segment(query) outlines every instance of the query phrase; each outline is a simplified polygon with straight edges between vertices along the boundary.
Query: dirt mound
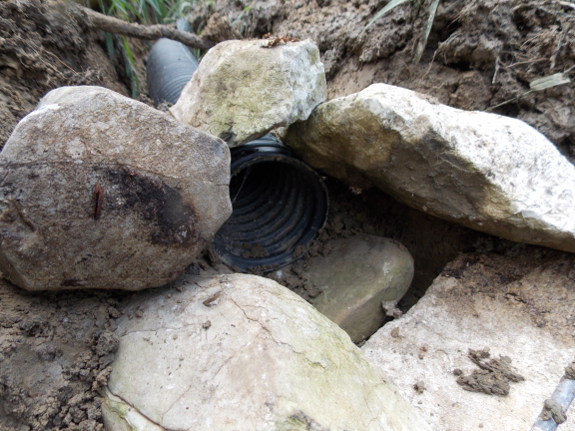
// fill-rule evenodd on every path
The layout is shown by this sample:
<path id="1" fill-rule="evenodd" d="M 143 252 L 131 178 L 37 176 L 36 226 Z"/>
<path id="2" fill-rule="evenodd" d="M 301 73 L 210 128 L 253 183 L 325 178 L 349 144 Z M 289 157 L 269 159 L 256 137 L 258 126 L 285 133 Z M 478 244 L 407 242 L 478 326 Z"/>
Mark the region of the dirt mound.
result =
<path id="1" fill-rule="evenodd" d="M 113 332 L 115 328 L 114 319 L 120 316 L 119 302 L 127 293 L 99 292 L 63 292 L 55 294 L 35 294 L 25 292 L 0 280 L 0 429 L 5 431 L 44 430 L 70 430 L 95 431 L 102 430 L 99 389 L 106 384 L 119 340 Z"/>
<path id="2" fill-rule="evenodd" d="M 0 145 L 3 145 L 18 121 L 35 107 L 39 99 L 52 89 L 68 85 L 99 85 L 128 96 L 127 88 L 119 79 L 128 79 L 118 75 L 116 68 L 121 71 L 123 66 L 121 52 L 115 52 L 115 64 L 110 60 L 104 49 L 105 39 L 103 34 L 92 34 L 78 24 L 62 5 L 34 0 L 18 1 L 10 0 L 0 2 Z"/>
<path id="3" fill-rule="evenodd" d="M 466 110 L 486 110 L 524 120 L 546 135 L 571 159 L 575 162 L 575 122 L 571 121 L 574 111 L 575 87 L 572 83 L 528 94 L 530 82 L 537 78 L 570 70 L 575 66 L 575 10 L 568 5 L 552 1 L 498 0 L 445 0 L 440 2 L 422 60 L 416 65 L 412 63 L 414 49 L 427 19 L 426 2 L 407 2 L 395 8 L 366 29 L 367 24 L 386 3 L 379 0 L 317 0 L 309 2 L 305 0 L 236 2 L 217 0 L 213 3 L 197 3 L 191 21 L 196 30 L 202 30 L 212 15 L 226 16 L 245 37 L 260 37 L 267 33 L 313 39 L 319 46 L 326 69 L 330 97 L 347 95 L 361 90 L 372 83 L 382 82 L 407 88 L 434 96 L 442 103 Z"/>

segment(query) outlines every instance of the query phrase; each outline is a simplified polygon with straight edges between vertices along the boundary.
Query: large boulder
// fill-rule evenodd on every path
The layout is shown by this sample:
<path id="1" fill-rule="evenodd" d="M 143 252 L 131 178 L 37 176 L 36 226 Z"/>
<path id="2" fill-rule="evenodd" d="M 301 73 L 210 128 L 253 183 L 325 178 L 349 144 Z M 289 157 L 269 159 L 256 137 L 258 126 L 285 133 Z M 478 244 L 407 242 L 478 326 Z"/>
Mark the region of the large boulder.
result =
<path id="1" fill-rule="evenodd" d="M 176 289 L 164 289 L 140 293 L 128 305 L 118 322 L 119 346 L 103 404 L 104 420 L 108 431 L 131 430 L 194 430 L 241 431 L 264 430 L 274 431 L 321 430 L 426 431 L 429 427 L 396 392 L 384 375 L 370 365 L 345 333 L 297 295 L 271 280 L 251 275 L 234 274 L 209 278 L 191 277 Z"/>
<path id="2" fill-rule="evenodd" d="M 438 217 L 459 223 L 465 226 L 516 241 L 542 245 L 569 251 L 575 250 L 575 168 L 543 135 L 519 120 L 488 113 L 462 111 L 436 103 L 430 98 L 412 91 L 384 84 L 375 84 L 358 93 L 319 105 L 308 121 L 291 126 L 285 141 L 299 152 L 309 164 L 356 187 L 377 186 L 408 205 Z"/>
<path id="3" fill-rule="evenodd" d="M 228 193 L 230 156 L 228 148 L 221 140 L 182 124 L 167 115 L 136 101 L 100 87 L 64 87 L 53 91 L 42 99 L 38 107 L 18 124 L 0 155 L 0 269 L 12 282 L 28 290 L 79 288 L 117 288 L 135 290 L 164 284 L 174 279 L 193 260 L 232 212 Z"/>
<path id="4" fill-rule="evenodd" d="M 511 431 L 530 430 L 546 403 L 560 384 L 566 368 L 575 358 L 575 256 L 555 251 L 528 247 L 524 254 L 511 256 L 491 255 L 464 255 L 448 265 L 419 302 L 403 316 L 387 324 L 371 337 L 362 348 L 369 360 L 383 370 L 398 387 L 401 394 L 417 408 L 435 431 L 456 430 L 502 430 Z M 557 429 L 575 430 L 575 415 L 567 413 L 568 421 Z"/>
<path id="5" fill-rule="evenodd" d="M 207 53 L 177 102 L 170 111 L 177 119 L 221 138 L 232 147 L 245 143 L 263 136 L 272 129 L 281 126 L 287 126 L 299 120 L 306 120 L 313 109 L 328 97 L 324 69 L 317 46 L 310 41 L 279 43 L 272 47 L 273 39 L 244 41 L 233 40 L 219 43 Z"/>

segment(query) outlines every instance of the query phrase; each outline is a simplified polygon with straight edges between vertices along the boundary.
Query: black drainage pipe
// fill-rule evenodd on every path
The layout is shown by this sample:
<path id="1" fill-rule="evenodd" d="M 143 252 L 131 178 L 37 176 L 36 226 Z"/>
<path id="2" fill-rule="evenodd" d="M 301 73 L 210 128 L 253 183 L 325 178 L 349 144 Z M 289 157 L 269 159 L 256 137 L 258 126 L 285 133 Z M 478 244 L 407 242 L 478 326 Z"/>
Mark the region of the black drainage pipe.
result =
<path id="1" fill-rule="evenodd" d="M 567 378 L 562 380 L 552 395 L 550 399 L 545 401 L 545 409 L 550 405 L 559 408 L 564 417 L 575 396 L 575 380 Z M 531 431 L 555 431 L 562 422 L 556 422 L 555 419 L 557 419 L 553 413 L 548 411 L 549 415 L 549 418 L 545 418 L 539 417 L 531 429 Z"/>
<path id="2" fill-rule="evenodd" d="M 291 151 L 270 134 L 260 139 L 232 149 L 230 196 L 233 204 L 232 216 L 217 233 L 212 241 L 212 249 L 222 261 L 237 270 L 247 272 L 268 272 L 290 263 L 303 256 L 310 241 L 316 238 L 327 218 L 328 204 L 327 190 L 321 177 L 309 166 L 294 156 Z M 161 38 L 155 44 L 148 57 L 147 78 L 149 93 L 156 106 L 164 102 L 176 103 L 183 89 L 199 65 L 191 51 L 181 43 Z M 182 29 L 182 23 L 178 21 L 178 28 Z"/>
<path id="3" fill-rule="evenodd" d="M 316 237 L 325 224 L 328 208 L 327 190 L 321 177 L 306 164 L 294 156 L 292 152 L 270 134 L 260 139 L 232 149 L 230 195 L 233 207 L 233 214 L 217 233 L 212 242 L 213 250 L 223 262 L 236 269 L 243 271 L 269 272 L 294 261 L 305 254 L 307 244 Z"/>
<path id="4" fill-rule="evenodd" d="M 173 105 L 177 102 L 183 89 L 190 79 L 198 66 L 198 62 L 190 49 L 186 46 L 179 42 L 168 39 L 162 38 L 155 43 L 148 56 L 147 69 L 147 80 L 149 95 L 156 107 L 162 103 L 167 102 Z M 189 26 L 186 20 L 181 19 L 177 21 L 178 29 L 186 31 L 190 30 Z"/>

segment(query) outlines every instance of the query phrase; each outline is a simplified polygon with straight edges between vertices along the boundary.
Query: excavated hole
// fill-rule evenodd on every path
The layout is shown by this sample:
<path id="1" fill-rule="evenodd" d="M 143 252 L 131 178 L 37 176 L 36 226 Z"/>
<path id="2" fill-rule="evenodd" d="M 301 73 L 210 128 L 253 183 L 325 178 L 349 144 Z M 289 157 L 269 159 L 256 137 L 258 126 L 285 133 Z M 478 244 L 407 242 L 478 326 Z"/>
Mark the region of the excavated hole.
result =
<path id="1" fill-rule="evenodd" d="M 312 243 L 307 256 L 289 266 L 282 268 L 282 278 L 278 277 L 276 272 L 264 274 L 284 285 L 308 300 L 318 295 L 321 291 L 309 282 L 308 269 L 312 258 L 331 253 L 330 244 L 331 240 L 364 233 L 391 238 L 404 244 L 414 258 L 415 272 L 411 287 L 399 304 L 399 308 L 405 312 L 414 305 L 424 294 L 427 289 L 448 263 L 452 261 L 461 253 L 474 252 L 491 252 L 503 254 L 516 252 L 522 245 L 463 227 L 428 215 L 399 202 L 379 189 L 374 188 L 358 193 L 339 181 L 328 177 L 326 181 L 330 202 L 330 209 L 326 226 L 318 240 Z"/>

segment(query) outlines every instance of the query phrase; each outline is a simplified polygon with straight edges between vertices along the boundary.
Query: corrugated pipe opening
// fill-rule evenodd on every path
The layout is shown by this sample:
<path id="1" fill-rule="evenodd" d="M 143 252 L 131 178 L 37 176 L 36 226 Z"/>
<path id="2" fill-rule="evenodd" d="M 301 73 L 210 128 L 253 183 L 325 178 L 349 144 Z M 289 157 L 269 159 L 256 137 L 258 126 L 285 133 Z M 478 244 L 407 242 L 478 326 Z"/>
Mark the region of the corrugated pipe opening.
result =
<path id="1" fill-rule="evenodd" d="M 320 176 L 306 164 L 294 156 L 292 152 L 270 134 L 263 138 L 232 149 L 230 195 L 233 206 L 233 214 L 218 232 L 212 242 L 215 252 L 226 264 L 244 271 L 270 271 L 290 263 L 305 254 L 307 244 L 317 237 L 319 231 L 325 224 L 328 208 L 327 190 Z"/>
<path id="2" fill-rule="evenodd" d="M 305 254 L 307 244 L 318 236 L 318 232 L 325 224 L 328 208 L 327 190 L 320 176 L 273 136 L 268 135 L 260 139 L 232 149 L 230 196 L 233 204 L 232 216 L 217 233 L 212 242 L 212 248 L 222 261 L 240 271 L 270 271 L 290 263 Z M 164 102 L 176 103 L 183 89 L 199 65 L 190 50 L 181 43 L 161 38 L 154 45 L 148 57 L 147 80 L 150 95 L 156 106 Z M 186 23 L 179 20 L 178 28 L 185 29 Z"/>

